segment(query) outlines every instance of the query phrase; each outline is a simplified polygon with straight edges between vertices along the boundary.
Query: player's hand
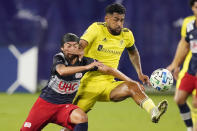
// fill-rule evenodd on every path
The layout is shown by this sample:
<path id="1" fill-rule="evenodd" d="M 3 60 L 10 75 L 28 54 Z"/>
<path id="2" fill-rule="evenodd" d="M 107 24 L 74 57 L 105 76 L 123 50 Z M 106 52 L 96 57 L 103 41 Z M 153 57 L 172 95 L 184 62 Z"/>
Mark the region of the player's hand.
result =
<path id="1" fill-rule="evenodd" d="M 95 66 L 98 67 L 102 67 L 104 65 L 100 62 L 96 61 L 92 62 L 91 64 L 87 65 L 86 66 L 87 70 L 93 69 Z"/>
<path id="2" fill-rule="evenodd" d="M 178 75 L 180 71 L 180 67 L 176 67 L 172 64 L 170 65 L 166 68 L 166 69 L 170 71 L 173 75 L 174 79 L 177 80 L 178 79 Z"/>
<path id="3" fill-rule="evenodd" d="M 174 64 L 170 64 L 166 69 L 170 71 L 171 73 L 173 71 L 175 67 L 172 65 Z"/>
<path id="4" fill-rule="evenodd" d="M 147 75 L 141 74 L 139 76 L 138 74 L 138 78 L 143 82 L 141 83 L 146 84 L 150 86 L 151 85 L 150 82 L 149 77 Z"/>

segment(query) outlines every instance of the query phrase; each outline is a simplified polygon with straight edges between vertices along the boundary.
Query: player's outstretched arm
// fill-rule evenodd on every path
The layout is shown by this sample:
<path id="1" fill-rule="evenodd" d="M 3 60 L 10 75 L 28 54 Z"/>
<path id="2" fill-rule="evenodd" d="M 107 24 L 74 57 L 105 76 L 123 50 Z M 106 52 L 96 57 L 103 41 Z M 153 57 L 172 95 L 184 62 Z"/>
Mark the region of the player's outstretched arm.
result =
<path id="1" fill-rule="evenodd" d="M 169 71 L 172 71 L 180 67 L 189 51 L 190 48 L 188 43 L 187 42 L 184 37 L 182 37 L 177 47 L 176 53 L 174 58 L 172 62 L 167 68 Z"/>
<path id="2" fill-rule="evenodd" d="M 99 65 L 98 68 L 99 71 L 109 75 L 115 76 L 114 77 L 124 81 L 130 81 L 135 82 L 130 78 L 128 77 L 124 74 L 118 70 L 108 66 L 104 65 Z"/>
<path id="3" fill-rule="evenodd" d="M 134 48 L 130 49 L 128 49 L 128 52 L 130 60 L 136 71 L 138 75 L 138 77 L 143 83 L 144 84 L 145 83 L 149 85 L 150 85 L 149 77 L 148 76 L 143 74 L 142 72 L 141 63 L 140 56 L 137 48 L 136 47 L 135 45 Z"/>
<path id="4" fill-rule="evenodd" d="M 92 69 L 96 66 L 98 66 L 102 63 L 98 62 L 96 62 L 96 61 L 92 63 L 84 66 L 66 66 L 63 64 L 58 64 L 56 67 L 56 71 L 57 71 L 59 75 L 64 76 L 70 75 L 75 73 L 88 70 Z"/>

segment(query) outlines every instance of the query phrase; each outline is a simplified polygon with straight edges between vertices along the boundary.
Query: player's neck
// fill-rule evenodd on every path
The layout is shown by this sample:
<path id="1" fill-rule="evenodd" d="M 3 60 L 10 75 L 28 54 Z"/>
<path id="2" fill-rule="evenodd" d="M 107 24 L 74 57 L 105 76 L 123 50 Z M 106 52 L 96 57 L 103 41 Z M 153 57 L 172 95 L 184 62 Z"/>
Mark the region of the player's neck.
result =
<path id="1" fill-rule="evenodd" d="M 113 31 L 107 26 L 107 29 L 110 34 L 114 36 L 116 36 L 120 35 L 121 31 L 120 33 L 117 33 Z"/>

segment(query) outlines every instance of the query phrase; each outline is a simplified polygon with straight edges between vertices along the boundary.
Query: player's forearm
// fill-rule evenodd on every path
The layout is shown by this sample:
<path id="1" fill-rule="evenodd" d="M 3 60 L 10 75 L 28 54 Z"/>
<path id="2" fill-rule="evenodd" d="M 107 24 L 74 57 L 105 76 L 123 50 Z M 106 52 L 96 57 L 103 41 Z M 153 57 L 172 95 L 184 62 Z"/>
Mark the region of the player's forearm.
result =
<path id="1" fill-rule="evenodd" d="M 131 62 L 135 69 L 139 77 L 140 74 L 142 74 L 141 62 L 139 53 L 137 49 L 137 47 L 134 51 L 130 51 L 128 50 L 129 57 Z"/>
<path id="2" fill-rule="evenodd" d="M 118 70 L 104 65 L 101 69 L 101 67 L 97 68 L 100 69 L 98 70 L 106 74 L 114 76 L 114 77 L 124 81 L 133 81 L 131 79 L 124 74 Z"/>
<path id="3" fill-rule="evenodd" d="M 110 74 L 114 76 L 114 77 L 119 79 L 123 81 L 134 81 L 128 77 L 124 74 L 118 70 L 111 68 L 111 71 L 108 73 Z"/>
<path id="4" fill-rule="evenodd" d="M 68 67 L 65 66 L 63 67 L 63 66 L 56 69 L 59 74 L 59 75 L 64 76 L 71 75 L 75 73 L 83 71 L 88 70 L 87 67 L 88 66 L 80 66 L 70 67 L 72 66 Z"/>
<path id="5" fill-rule="evenodd" d="M 175 67 L 180 67 L 184 60 L 189 50 L 189 44 L 185 42 L 187 41 L 184 40 L 184 38 L 182 38 L 179 43 L 177 48 L 175 56 L 173 60 L 172 65 Z"/>

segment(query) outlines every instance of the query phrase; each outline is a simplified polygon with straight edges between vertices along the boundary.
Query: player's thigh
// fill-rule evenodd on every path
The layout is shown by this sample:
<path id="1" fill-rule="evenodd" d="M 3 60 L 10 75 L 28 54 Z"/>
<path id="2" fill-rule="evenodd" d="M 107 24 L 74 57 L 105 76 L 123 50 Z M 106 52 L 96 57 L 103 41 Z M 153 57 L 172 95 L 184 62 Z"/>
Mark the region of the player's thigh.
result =
<path id="1" fill-rule="evenodd" d="M 57 113 L 53 116 L 53 118 L 52 122 L 64 127 L 69 128 L 67 129 L 73 130 L 74 126 L 74 124 L 77 124 L 72 122 L 74 121 L 72 121 L 70 116 L 74 110 L 79 109 L 79 107 L 75 105 L 71 104 L 61 104 L 63 105 L 58 105 L 58 109 Z"/>
<path id="2" fill-rule="evenodd" d="M 83 94 L 77 94 L 77 96 L 76 96 L 74 101 L 73 104 L 78 106 L 80 108 L 85 112 L 87 113 L 92 108 L 96 102 L 98 97 L 98 94 L 96 94 L 89 92 L 83 92 Z"/>
<path id="3" fill-rule="evenodd" d="M 174 98 L 176 103 L 179 104 L 184 104 L 189 94 L 193 93 L 192 92 L 195 88 L 195 80 L 196 80 L 195 76 L 193 76 L 187 73 L 186 72 L 184 76 L 181 80 L 180 85 L 178 89 L 176 91 L 175 96 Z"/>
<path id="4" fill-rule="evenodd" d="M 110 95 L 112 91 L 113 90 L 125 81 L 113 81 L 111 82 L 107 82 L 102 86 L 105 86 L 105 90 L 103 90 L 103 91 L 100 95 L 99 94 L 98 101 L 110 101 Z"/>
<path id="5" fill-rule="evenodd" d="M 54 113 L 54 108 L 52 108 L 54 105 L 50 103 L 49 103 L 44 100 L 40 98 L 37 99 L 37 100 L 30 111 L 28 116 L 24 123 L 23 124 L 22 129 L 21 127 L 21 131 L 37 131 L 41 130 L 44 126 L 46 126 L 51 118 L 55 112 Z"/>

